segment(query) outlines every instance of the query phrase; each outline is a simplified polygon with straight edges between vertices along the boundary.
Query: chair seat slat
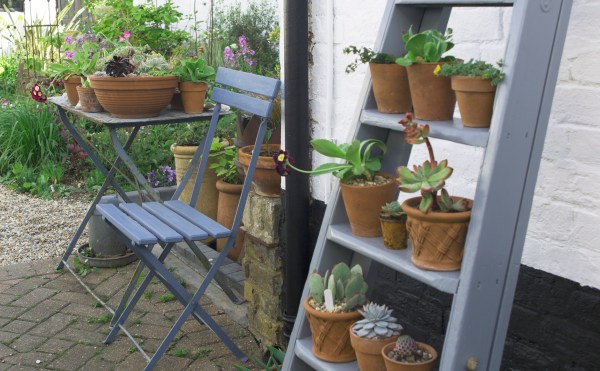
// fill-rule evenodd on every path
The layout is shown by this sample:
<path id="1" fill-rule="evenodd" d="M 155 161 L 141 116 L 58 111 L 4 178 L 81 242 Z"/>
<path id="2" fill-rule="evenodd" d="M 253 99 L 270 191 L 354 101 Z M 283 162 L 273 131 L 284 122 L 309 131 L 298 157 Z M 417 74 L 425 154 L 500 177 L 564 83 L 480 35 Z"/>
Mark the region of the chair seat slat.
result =
<path id="1" fill-rule="evenodd" d="M 195 241 L 206 239 L 208 236 L 207 232 L 189 221 L 168 208 L 163 204 L 156 202 L 147 202 L 142 204 L 142 207 L 186 238 L 190 240 Z"/>
<path id="2" fill-rule="evenodd" d="M 145 245 L 154 244 L 158 242 L 156 237 L 150 232 L 112 204 L 98 204 L 95 209 L 107 220 L 132 241 L 137 245 Z"/>
<path id="3" fill-rule="evenodd" d="M 178 233 L 139 205 L 134 203 L 123 203 L 118 206 L 127 213 L 129 216 L 151 232 L 160 240 L 167 243 L 183 241 L 183 237 Z"/>
<path id="4" fill-rule="evenodd" d="M 171 200 L 164 203 L 167 207 L 174 211 L 189 221 L 206 231 L 211 237 L 218 238 L 228 237 L 231 233 L 231 231 L 217 222 L 190 206 L 178 200 Z"/>

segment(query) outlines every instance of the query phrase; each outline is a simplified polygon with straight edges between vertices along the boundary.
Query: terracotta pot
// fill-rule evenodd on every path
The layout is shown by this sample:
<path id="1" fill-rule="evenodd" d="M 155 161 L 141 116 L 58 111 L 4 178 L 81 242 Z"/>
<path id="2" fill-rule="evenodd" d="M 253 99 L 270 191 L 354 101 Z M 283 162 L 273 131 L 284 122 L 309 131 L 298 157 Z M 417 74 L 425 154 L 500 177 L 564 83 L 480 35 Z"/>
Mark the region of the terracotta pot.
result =
<path id="1" fill-rule="evenodd" d="M 317 311 L 308 304 L 310 297 L 304 300 L 304 307 L 307 319 L 310 325 L 312 337 L 312 352 L 318 358 L 325 361 L 338 363 L 349 362 L 355 360 L 356 356 L 350 340 L 350 327 L 363 316 L 357 311 L 346 313 L 332 313 Z"/>
<path id="2" fill-rule="evenodd" d="M 404 249 L 407 247 L 407 240 L 408 236 L 406 226 L 406 222 L 407 218 L 405 216 L 399 219 L 383 218 L 380 217 L 380 221 L 381 225 L 384 244 L 384 247 L 395 250 Z"/>
<path id="3" fill-rule="evenodd" d="M 378 111 L 384 113 L 404 113 L 411 112 L 412 104 L 406 69 L 406 67 L 395 64 L 379 64 L 369 63 L 374 95 Z"/>
<path id="4" fill-rule="evenodd" d="M 195 208 L 212 219 L 216 220 L 217 216 L 217 211 L 218 193 L 215 185 L 217 180 L 216 172 L 208 167 L 215 159 L 209 157 L 206 171 L 202 180 L 201 186 Z M 180 183 L 188 168 L 194 154 L 198 146 L 180 146 L 172 145 L 171 148 L 175 158 L 175 165 L 177 184 Z M 189 204 L 191 197 L 198 169 L 196 168 L 181 194 L 179 200 Z"/>
<path id="5" fill-rule="evenodd" d="M 394 181 L 388 183 L 374 186 L 361 186 L 351 185 L 340 182 L 341 191 L 344 204 L 353 235 L 367 237 L 377 237 L 382 236 L 382 232 L 379 217 L 381 210 L 381 206 L 396 199 L 398 192 L 398 184 Z M 393 180 L 392 176 L 388 174 L 379 174 L 381 175 Z"/>
<path id="6" fill-rule="evenodd" d="M 407 230 L 412 243 L 412 262 L 419 268 L 436 271 L 454 271 L 460 269 L 464 250 L 464 246 L 471 215 L 471 211 L 447 213 L 433 211 L 426 214 L 417 209 L 422 197 L 409 198 L 401 204 L 402 209 L 408 215 Z M 472 201 L 468 200 L 470 209 Z"/>
<path id="7" fill-rule="evenodd" d="M 125 77 L 95 76 L 89 76 L 88 78 L 92 87 L 94 88 L 98 99 L 106 111 L 110 112 L 113 117 L 122 118 L 140 118 L 155 117 L 160 115 L 161 111 L 169 105 L 178 83 L 177 76 L 147 76 Z"/>
<path id="8" fill-rule="evenodd" d="M 451 76 L 451 87 L 455 91 L 463 125 L 469 127 L 478 127 L 485 128 L 490 126 L 496 89 L 490 82 L 479 77 L 459 76 Z"/>
<path id="9" fill-rule="evenodd" d="M 450 78 L 443 76 L 436 76 L 432 73 L 436 67 L 445 63 L 416 63 L 407 67 L 406 66 L 413 105 L 416 118 L 424 120 L 435 121 L 452 120 L 456 101 L 455 95 L 451 88 Z"/>
<path id="10" fill-rule="evenodd" d="M 205 98 L 209 86 L 205 83 L 179 82 L 179 89 L 181 93 L 182 100 L 185 113 L 190 114 L 195 114 L 203 112 Z"/>
<path id="11" fill-rule="evenodd" d="M 253 116 L 251 117 L 244 115 L 237 114 L 237 134 L 234 140 L 234 144 L 239 148 L 247 146 L 254 145 L 261 120 L 260 116 Z M 279 124 L 273 132 L 268 142 L 270 144 L 281 144 L 281 128 Z"/>
<path id="12" fill-rule="evenodd" d="M 358 365 L 360 371 L 386 371 L 385 363 L 384 362 L 381 351 L 383 347 L 391 342 L 395 342 L 399 335 L 383 339 L 368 339 L 360 337 L 353 333 L 352 329 L 349 330 L 352 347 L 354 348 Z"/>
<path id="13" fill-rule="evenodd" d="M 435 363 L 437 359 L 438 355 L 436 350 L 432 347 L 430 345 L 419 342 L 416 343 L 422 348 L 425 348 L 433 357 L 432 359 L 425 362 L 418 363 L 400 362 L 390 358 L 386 355 L 394 348 L 395 343 L 391 343 L 384 346 L 381 352 L 383 358 L 386 366 L 387 371 L 430 371 L 434 370 Z"/>
<path id="14" fill-rule="evenodd" d="M 75 105 L 78 103 L 79 99 L 78 93 L 76 87 L 78 86 L 82 86 L 81 77 L 76 75 L 72 75 L 65 79 L 63 81 L 67 95 L 68 100 L 71 105 Z"/>
<path id="15" fill-rule="evenodd" d="M 181 94 L 180 92 L 175 92 L 171 100 L 170 105 L 171 110 L 182 111 L 183 111 L 183 104 Z"/>
<path id="16" fill-rule="evenodd" d="M 259 156 L 257 164 L 252 182 L 254 186 L 254 190 L 257 194 L 268 197 L 280 197 L 281 189 L 281 177 L 275 170 L 275 164 L 271 155 L 267 156 Z M 245 171 L 247 171 L 254 146 L 246 146 L 238 149 L 238 158 Z M 280 149 L 280 145 L 276 144 L 268 145 L 269 151 L 276 152 Z M 261 145 L 261 151 L 266 151 L 267 145 Z"/>
<path id="17" fill-rule="evenodd" d="M 76 87 L 79 99 L 78 103 L 82 111 L 90 113 L 101 112 L 103 111 L 103 107 L 99 102 L 96 96 L 93 88 L 88 88 L 80 86 Z"/>
<path id="18" fill-rule="evenodd" d="M 242 190 L 242 184 L 229 184 L 220 179 L 216 183 L 216 188 L 219 193 L 218 197 L 217 222 L 227 228 L 231 229 L 234 219 Z M 237 241 L 237 238 L 234 246 L 228 253 L 227 255 L 231 260 L 240 261 L 243 256 L 243 241 Z M 227 240 L 226 238 L 217 239 L 217 251 L 222 251 Z M 238 233 L 238 238 L 241 236 Z"/>

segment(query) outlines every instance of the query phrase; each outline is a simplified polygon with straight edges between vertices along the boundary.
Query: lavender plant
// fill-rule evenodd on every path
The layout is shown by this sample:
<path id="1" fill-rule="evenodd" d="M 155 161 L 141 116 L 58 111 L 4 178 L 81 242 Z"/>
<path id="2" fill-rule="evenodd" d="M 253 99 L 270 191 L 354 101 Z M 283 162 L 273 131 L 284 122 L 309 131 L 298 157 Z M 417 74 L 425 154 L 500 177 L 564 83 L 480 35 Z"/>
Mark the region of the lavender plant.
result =
<path id="1" fill-rule="evenodd" d="M 175 170 L 170 168 L 172 167 L 168 166 L 159 166 L 159 168 L 155 170 L 150 171 L 147 175 L 147 179 L 149 184 L 154 188 L 172 186 L 176 184 Z"/>

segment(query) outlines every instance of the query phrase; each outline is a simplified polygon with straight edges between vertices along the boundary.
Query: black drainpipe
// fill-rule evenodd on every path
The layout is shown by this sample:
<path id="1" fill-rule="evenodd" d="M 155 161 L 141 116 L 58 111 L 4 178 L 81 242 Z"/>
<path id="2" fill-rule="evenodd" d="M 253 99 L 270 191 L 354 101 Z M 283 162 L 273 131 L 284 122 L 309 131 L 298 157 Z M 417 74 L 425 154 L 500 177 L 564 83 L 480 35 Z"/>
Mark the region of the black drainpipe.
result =
<path id="1" fill-rule="evenodd" d="M 304 169 L 310 168 L 309 145 L 308 68 L 308 0 L 283 0 L 284 46 L 284 58 L 285 148 L 293 156 L 295 165 Z M 309 240 L 309 206 L 310 200 L 309 179 L 307 175 L 293 171 L 287 178 L 283 200 L 283 216 L 281 246 L 283 251 L 284 289 L 284 334 L 288 340 L 297 314 L 305 280 L 310 262 L 311 247 Z"/>

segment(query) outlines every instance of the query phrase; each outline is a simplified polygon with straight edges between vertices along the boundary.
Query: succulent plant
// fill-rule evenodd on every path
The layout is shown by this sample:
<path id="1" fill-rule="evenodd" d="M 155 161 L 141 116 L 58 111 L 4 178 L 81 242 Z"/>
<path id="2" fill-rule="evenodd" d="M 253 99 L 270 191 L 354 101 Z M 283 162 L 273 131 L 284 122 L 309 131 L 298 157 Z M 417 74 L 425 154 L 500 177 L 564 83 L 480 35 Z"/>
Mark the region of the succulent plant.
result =
<path id="1" fill-rule="evenodd" d="M 109 76 L 116 77 L 122 77 L 126 76 L 134 71 L 135 67 L 130 63 L 128 58 L 120 57 L 115 55 L 112 59 L 107 62 L 105 66 L 105 71 Z"/>
<path id="2" fill-rule="evenodd" d="M 404 216 L 406 215 L 403 211 L 399 202 L 397 201 L 393 201 L 389 203 L 387 203 L 381 207 L 381 217 L 385 219 L 400 219 Z"/>
<path id="3" fill-rule="evenodd" d="M 413 338 L 408 335 L 401 335 L 397 340 L 395 344 L 393 349 L 388 353 L 388 357 L 400 362 L 407 362 L 412 363 L 425 362 L 430 360 L 434 357 L 428 350 L 420 346 Z"/>
<path id="4" fill-rule="evenodd" d="M 403 328 L 400 324 L 396 323 L 398 319 L 392 316 L 392 310 L 385 305 L 380 305 L 373 303 L 369 303 L 363 306 L 363 311 L 359 310 L 364 319 L 358 321 L 353 325 L 352 330 L 357 336 L 369 339 L 383 339 L 398 335 Z"/>
<path id="5" fill-rule="evenodd" d="M 404 357 L 412 355 L 418 350 L 418 346 L 416 342 L 413 338 L 408 335 L 401 335 L 397 340 L 394 347 L 394 351 L 400 355 Z"/>
<path id="6" fill-rule="evenodd" d="M 425 161 L 422 165 L 414 165 L 412 170 L 405 166 L 401 166 L 397 168 L 399 187 L 401 191 L 412 193 L 420 190 L 421 196 L 421 201 L 419 208 L 423 213 L 427 213 L 431 211 L 452 212 L 466 211 L 470 205 L 465 199 L 451 198 L 444 188 L 446 180 L 452 175 L 453 169 L 449 167 L 447 160 L 437 161 L 435 159 L 432 146 L 429 140 L 429 126 L 417 124 L 410 113 L 407 113 L 405 118 L 400 121 L 404 128 L 405 141 L 410 144 L 418 144 L 425 143 L 429 153 L 429 160 Z M 438 201 L 437 192 L 441 192 L 441 201 Z"/>
<path id="7" fill-rule="evenodd" d="M 328 270 L 323 277 L 315 271 L 309 277 L 309 283 L 310 293 L 315 303 L 320 307 L 324 305 L 324 291 L 327 289 L 331 290 L 335 304 L 340 306 L 342 312 L 349 312 L 354 310 L 359 306 L 364 304 L 366 300 L 365 296 L 368 286 L 364 280 L 361 266 L 357 264 L 350 269 L 347 264 L 342 262 L 337 264 L 331 269 L 331 274 Z"/>

